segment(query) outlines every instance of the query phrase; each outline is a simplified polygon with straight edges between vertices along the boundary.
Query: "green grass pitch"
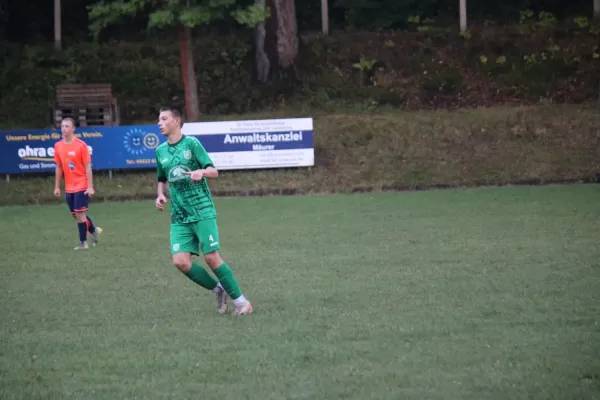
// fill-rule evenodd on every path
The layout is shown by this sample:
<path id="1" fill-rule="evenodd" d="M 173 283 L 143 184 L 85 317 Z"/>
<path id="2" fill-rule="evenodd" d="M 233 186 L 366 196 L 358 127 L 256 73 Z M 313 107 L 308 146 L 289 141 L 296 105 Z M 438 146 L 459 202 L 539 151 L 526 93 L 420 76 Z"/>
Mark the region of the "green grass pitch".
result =
<path id="1" fill-rule="evenodd" d="M 547 186 L 306 197 L 216 199 L 223 255 L 238 276 L 244 293 L 253 302 L 255 314 L 240 318 L 217 315 L 214 297 L 188 280 L 170 264 L 168 214 L 154 211 L 153 202 L 91 203 L 90 216 L 105 230 L 100 248 L 73 252 L 78 232 L 65 204 L 0 208 L 0 399 L 472 399 L 600 399 L 600 185 Z"/>

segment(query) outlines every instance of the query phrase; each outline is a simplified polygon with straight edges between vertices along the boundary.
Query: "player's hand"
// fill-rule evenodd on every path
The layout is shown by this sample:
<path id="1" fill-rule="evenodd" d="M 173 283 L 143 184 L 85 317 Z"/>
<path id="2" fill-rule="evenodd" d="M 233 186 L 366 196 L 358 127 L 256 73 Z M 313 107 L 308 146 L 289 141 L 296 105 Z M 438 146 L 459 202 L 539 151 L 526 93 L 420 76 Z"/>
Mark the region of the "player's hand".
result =
<path id="1" fill-rule="evenodd" d="M 162 205 L 168 201 L 164 195 L 159 195 L 156 200 L 155 203 L 156 208 L 160 211 L 163 211 L 164 209 L 164 205 Z"/>
<path id="2" fill-rule="evenodd" d="M 60 197 L 61 193 L 61 192 L 60 188 L 55 188 L 54 190 L 54 194 L 56 197 Z"/>
<path id="3" fill-rule="evenodd" d="M 84 193 L 89 196 L 90 196 L 90 197 L 95 195 L 95 191 L 93 187 L 89 187 Z"/>
<path id="4" fill-rule="evenodd" d="M 188 171 L 184 172 L 184 174 L 190 176 L 191 180 L 194 181 L 201 181 L 204 176 L 204 171 L 202 170 L 196 170 L 194 171 Z"/>

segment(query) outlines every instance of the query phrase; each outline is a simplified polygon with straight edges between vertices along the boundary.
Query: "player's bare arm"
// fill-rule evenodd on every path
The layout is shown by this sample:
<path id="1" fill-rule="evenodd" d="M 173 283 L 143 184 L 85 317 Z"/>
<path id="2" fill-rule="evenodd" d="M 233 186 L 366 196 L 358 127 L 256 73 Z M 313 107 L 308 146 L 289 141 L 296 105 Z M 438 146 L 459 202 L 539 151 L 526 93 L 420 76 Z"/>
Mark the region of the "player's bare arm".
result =
<path id="1" fill-rule="evenodd" d="M 56 163 L 55 172 L 55 184 L 54 195 L 58 198 L 61 194 L 61 188 L 60 190 L 61 181 L 63 173 L 61 165 L 58 163 Z"/>
<path id="2" fill-rule="evenodd" d="M 200 181 L 204 177 L 211 179 L 214 179 L 218 177 L 218 171 L 216 168 L 212 167 L 207 167 L 206 169 L 202 169 L 193 171 L 185 172 L 185 174 L 190 176 L 190 178 L 194 181 Z"/>
<path id="3" fill-rule="evenodd" d="M 159 211 L 163 211 L 164 209 L 164 205 L 167 201 L 167 199 L 164 193 L 166 192 L 167 184 L 166 182 L 158 182 L 157 189 L 157 198 L 155 202 L 155 206 Z"/>
<path id="4" fill-rule="evenodd" d="M 85 192 L 88 196 L 92 196 L 96 193 L 95 192 L 93 185 L 93 174 L 92 170 L 91 163 L 87 163 L 85 166 L 87 178 L 88 180 L 88 187 Z"/>

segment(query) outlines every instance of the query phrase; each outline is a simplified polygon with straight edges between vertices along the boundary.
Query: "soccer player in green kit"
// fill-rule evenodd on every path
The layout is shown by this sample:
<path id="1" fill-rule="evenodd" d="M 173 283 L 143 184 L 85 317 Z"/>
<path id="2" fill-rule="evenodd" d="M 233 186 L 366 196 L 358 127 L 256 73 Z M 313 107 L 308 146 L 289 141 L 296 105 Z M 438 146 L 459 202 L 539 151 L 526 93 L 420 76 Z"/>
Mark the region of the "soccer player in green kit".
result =
<path id="1" fill-rule="evenodd" d="M 158 124 L 162 134 L 167 138 L 166 142 L 156 148 L 157 176 L 158 180 L 156 206 L 159 211 L 164 211 L 165 189 L 168 184 L 171 206 L 170 242 L 174 265 L 191 280 L 204 288 L 213 292 L 217 298 L 218 312 L 223 314 L 227 311 L 229 298 L 233 299 L 235 308 L 231 315 L 244 315 L 252 312 L 252 305 L 244 296 L 232 271 L 220 256 L 219 234 L 216 218 L 216 209 L 206 180 L 218 177 L 218 171 L 214 166 L 208 154 L 197 138 L 182 134 L 183 119 L 178 110 L 163 107 L 160 111 Z M 199 248 L 202 252 L 206 262 L 218 279 L 218 281 L 201 266 L 192 260 L 192 255 L 199 255 Z"/>

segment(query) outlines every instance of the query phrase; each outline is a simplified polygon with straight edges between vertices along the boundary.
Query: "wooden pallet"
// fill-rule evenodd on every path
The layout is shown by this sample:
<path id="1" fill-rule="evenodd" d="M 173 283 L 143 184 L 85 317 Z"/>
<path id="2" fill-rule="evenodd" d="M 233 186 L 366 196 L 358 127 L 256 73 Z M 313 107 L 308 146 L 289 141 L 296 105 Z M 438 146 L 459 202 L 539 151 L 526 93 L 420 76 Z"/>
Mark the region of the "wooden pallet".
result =
<path id="1" fill-rule="evenodd" d="M 120 124 L 119 110 L 116 99 L 112 94 L 112 88 L 110 84 L 63 84 L 56 87 L 56 99 L 50 102 L 51 114 L 51 124 L 59 129 L 62 118 L 70 117 L 74 119 L 77 125 L 83 127 L 109 125 L 115 126 Z"/>

